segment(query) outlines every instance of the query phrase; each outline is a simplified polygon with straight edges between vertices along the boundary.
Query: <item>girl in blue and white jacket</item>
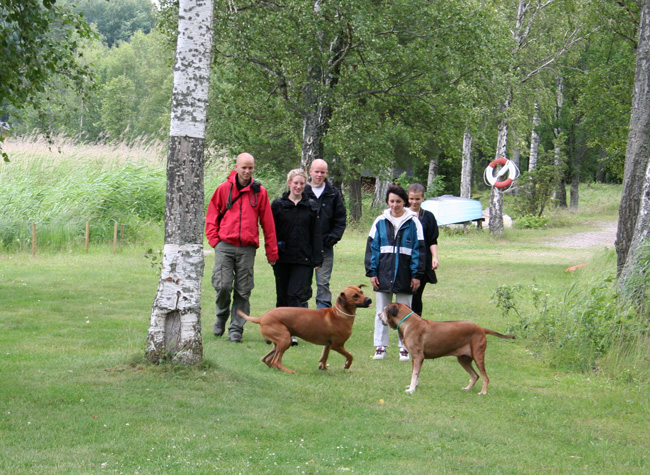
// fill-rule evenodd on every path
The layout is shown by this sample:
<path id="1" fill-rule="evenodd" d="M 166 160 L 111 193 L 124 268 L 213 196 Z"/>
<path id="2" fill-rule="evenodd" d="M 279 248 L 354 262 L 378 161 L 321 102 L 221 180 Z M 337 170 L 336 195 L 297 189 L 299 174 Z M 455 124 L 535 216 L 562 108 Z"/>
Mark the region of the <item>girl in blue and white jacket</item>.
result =
<path id="1" fill-rule="evenodd" d="M 390 209 L 385 211 L 374 221 L 368 237 L 365 258 L 366 277 L 370 277 L 372 286 L 376 292 L 377 309 L 376 313 L 374 339 L 375 352 L 374 359 L 383 359 L 389 342 L 389 327 L 383 325 L 379 316 L 387 304 L 391 303 L 394 294 L 396 302 L 411 306 L 412 294 L 418 290 L 424 271 L 426 249 L 425 250 L 423 229 L 416 215 L 404 206 L 408 203 L 408 195 L 401 186 L 390 186 L 385 197 Z M 407 361 L 411 358 L 399 338 L 400 361 Z"/>

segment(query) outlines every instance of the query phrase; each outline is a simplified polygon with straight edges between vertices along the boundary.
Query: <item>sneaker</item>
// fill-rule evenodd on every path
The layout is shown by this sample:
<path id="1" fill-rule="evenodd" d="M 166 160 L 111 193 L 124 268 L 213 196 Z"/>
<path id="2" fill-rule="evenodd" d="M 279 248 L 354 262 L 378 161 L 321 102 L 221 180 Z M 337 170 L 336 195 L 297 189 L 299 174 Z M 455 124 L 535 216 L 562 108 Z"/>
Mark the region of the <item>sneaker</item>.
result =
<path id="1" fill-rule="evenodd" d="M 213 331 L 215 336 L 218 337 L 222 336 L 224 332 L 225 328 L 225 322 L 222 321 L 217 318 L 216 322 L 215 323 Z"/>
<path id="2" fill-rule="evenodd" d="M 373 357 L 374 360 L 378 360 L 386 358 L 385 357 L 386 350 L 384 346 L 378 346 L 376 349 L 376 351 Z"/>
<path id="3" fill-rule="evenodd" d="M 242 336 L 240 333 L 234 332 L 232 333 L 230 333 L 229 338 L 231 342 L 237 343 L 241 343 L 242 341 Z"/>
<path id="4" fill-rule="evenodd" d="M 399 361 L 408 361 L 410 360 L 410 356 L 408 350 L 405 349 L 407 348 L 401 348 L 399 354 Z"/>
<path id="5" fill-rule="evenodd" d="M 297 346 L 298 344 L 298 339 L 294 336 L 292 336 L 290 346 Z"/>

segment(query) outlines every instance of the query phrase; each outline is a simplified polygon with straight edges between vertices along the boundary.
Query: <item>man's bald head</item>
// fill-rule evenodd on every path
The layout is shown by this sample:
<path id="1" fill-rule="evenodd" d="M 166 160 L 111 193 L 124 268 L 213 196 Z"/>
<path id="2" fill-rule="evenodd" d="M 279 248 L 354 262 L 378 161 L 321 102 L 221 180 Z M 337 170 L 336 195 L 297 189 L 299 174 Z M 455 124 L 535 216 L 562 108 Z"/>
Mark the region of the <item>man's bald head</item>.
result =
<path id="1" fill-rule="evenodd" d="M 311 164 L 310 168 L 309 173 L 311 177 L 311 186 L 317 188 L 323 186 L 325 180 L 328 175 L 328 166 L 325 160 L 319 158 L 314 160 Z"/>
<path id="2" fill-rule="evenodd" d="M 242 186 L 246 186 L 252 179 L 253 174 L 255 165 L 254 164 L 254 158 L 251 154 L 247 153 L 242 153 L 237 156 L 235 168 L 237 172 L 239 184 Z"/>

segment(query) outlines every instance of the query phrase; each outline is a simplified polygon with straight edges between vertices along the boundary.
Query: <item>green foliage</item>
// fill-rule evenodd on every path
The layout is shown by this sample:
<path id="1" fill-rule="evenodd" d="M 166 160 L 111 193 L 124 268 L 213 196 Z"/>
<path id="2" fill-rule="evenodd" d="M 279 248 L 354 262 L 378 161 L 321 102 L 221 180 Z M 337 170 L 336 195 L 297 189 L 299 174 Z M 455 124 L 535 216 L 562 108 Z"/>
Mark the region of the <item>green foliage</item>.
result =
<path id="1" fill-rule="evenodd" d="M 0 6 L 0 95 L 0 116 L 4 116 L 10 106 L 20 109 L 45 89 L 52 79 L 57 76 L 65 79 L 76 90 L 82 90 L 89 73 L 88 69 L 78 63 L 77 59 L 80 39 L 92 37 L 91 31 L 82 18 L 65 7 L 55 6 L 55 0 L 4 0 Z M 0 144 L 4 138 L 0 134 Z M 8 159 L 4 152 L 4 160 Z"/>
<path id="2" fill-rule="evenodd" d="M 456 85 L 462 81 L 469 81 L 490 68 L 487 64 L 501 47 L 493 43 L 498 28 L 491 20 L 492 10 L 474 2 L 446 2 L 434 4 L 419 0 L 403 0 L 392 2 L 321 2 L 314 11 L 314 5 L 291 0 L 273 8 L 257 5 L 242 9 L 226 8 L 216 10 L 216 27 L 220 34 L 215 61 L 215 76 L 209 126 L 209 135 L 230 150 L 249 150 L 258 156 L 267 156 L 280 167 L 296 166 L 302 143 L 303 119 L 318 104 L 328 115 L 323 126 L 325 156 L 336 160 L 339 176 L 352 177 L 369 168 L 375 172 L 404 158 L 408 166 L 425 162 L 442 148 L 455 150 L 458 127 L 464 127 L 464 108 L 458 106 Z"/>
<path id="3" fill-rule="evenodd" d="M 64 82 L 58 80 L 44 93 L 38 96 L 38 110 L 27 107 L 22 113 L 22 120 L 14 123 L 15 134 L 30 134 L 34 129 L 83 138 L 87 140 L 119 139 L 131 141 L 143 136 L 164 140 L 168 133 L 173 73 L 172 65 L 173 55 L 157 31 L 146 34 L 137 31 L 128 42 L 122 42 L 110 49 L 98 41 L 84 43 L 82 59 L 97 80 L 97 93 L 78 94 Z"/>
<path id="4" fill-rule="evenodd" d="M 590 34 L 575 63 L 576 67 L 567 71 L 568 82 L 567 89 L 571 94 L 576 93 L 575 101 L 566 111 L 575 124 L 576 134 L 584 133 L 588 146 L 597 150 L 601 147 L 608 153 L 605 165 L 610 174 L 618 180 L 622 180 L 628 130 L 636 60 L 636 48 L 639 7 L 636 2 L 593 2 L 586 11 L 585 21 L 590 28 L 597 29 L 597 34 Z"/>
<path id="5" fill-rule="evenodd" d="M 148 34 L 154 26 L 154 4 L 149 0 L 67 0 L 63 3 L 71 3 L 77 11 L 82 12 L 88 23 L 94 26 L 109 47 L 115 46 L 120 42 L 128 41 L 137 30 Z"/>
<path id="6" fill-rule="evenodd" d="M 109 138 L 118 139 L 129 127 L 133 119 L 135 111 L 134 105 L 135 93 L 135 87 L 132 81 L 124 75 L 122 75 L 110 80 L 104 87 L 104 92 L 102 100 L 100 113 L 102 126 L 104 130 Z"/>
<path id="7" fill-rule="evenodd" d="M 646 315 L 637 313 L 634 308 L 620 301 L 616 291 L 614 274 L 606 273 L 573 284 L 560 296 L 545 288 L 533 279 L 533 284 L 500 285 L 494 292 L 492 300 L 506 317 L 515 317 L 511 330 L 527 339 L 534 347 L 558 367 L 563 369 L 587 371 L 597 368 L 599 359 L 617 349 L 623 343 L 646 337 L 650 331 L 650 321 Z"/>
<path id="8" fill-rule="evenodd" d="M 528 229 L 543 228 L 547 226 L 551 221 L 548 216 L 523 215 L 518 217 L 514 222 L 514 225 L 519 228 Z"/>
<path id="9" fill-rule="evenodd" d="M 550 201 L 562 175 L 561 170 L 552 162 L 553 158 L 551 153 L 547 152 L 545 153 L 540 153 L 540 160 L 536 168 L 530 172 L 522 173 L 517 182 L 518 191 L 513 201 L 513 208 L 514 214 L 518 217 L 528 216 L 542 218 L 543 213 Z M 542 222 L 541 218 L 538 222 Z M 528 220 L 531 223 L 535 222 Z"/>

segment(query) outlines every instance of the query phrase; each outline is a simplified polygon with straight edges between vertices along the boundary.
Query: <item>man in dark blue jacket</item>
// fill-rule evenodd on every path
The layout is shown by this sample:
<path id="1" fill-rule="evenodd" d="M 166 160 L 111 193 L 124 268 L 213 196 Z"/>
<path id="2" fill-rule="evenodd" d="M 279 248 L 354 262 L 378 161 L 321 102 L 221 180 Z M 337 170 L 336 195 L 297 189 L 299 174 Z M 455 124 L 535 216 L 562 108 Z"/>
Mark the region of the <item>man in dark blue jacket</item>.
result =
<path id="1" fill-rule="evenodd" d="M 322 159 L 315 159 L 311 164 L 309 172 L 311 179 L 310 184 L 306 186 L 305 193 L 319 203 L 319 215 L 323 245 L 323 262 L 321 267 L 316 270 L 317 295 L 316 300 L 317 308 L 330 308 L 332 297 L 329 286 L 333 265 L 334 256 L 333 247 L 341 239 L 346 227 L 346 210 L 343 200 L 339 191 L 327 181 L 328 171 L 328 164 Z"/>

